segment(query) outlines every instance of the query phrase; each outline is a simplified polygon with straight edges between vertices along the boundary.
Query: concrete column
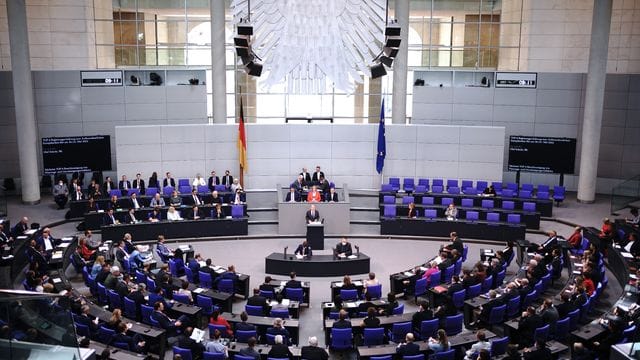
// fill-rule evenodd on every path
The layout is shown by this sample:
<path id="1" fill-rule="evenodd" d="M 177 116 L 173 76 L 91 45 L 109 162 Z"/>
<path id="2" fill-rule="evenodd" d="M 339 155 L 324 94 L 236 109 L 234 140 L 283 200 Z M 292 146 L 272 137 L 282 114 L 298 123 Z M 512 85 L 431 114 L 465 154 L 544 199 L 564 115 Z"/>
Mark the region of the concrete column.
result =
<path id="1" fill-rule="evenodd" d="M 392 124 L 406 124 L 407 79 L 408 67 L 407 68 L 408 50 L 409 8 L 409 0 L 395 0 L 395 17 L 401 27 L 401 45 L 398 53 L 393 63 L 393 85 L 392 108 Z"/>
<path id="2" fill-rule="evenodd" d="M 6 2 L 9 30 L 11 65 L 12 63 L 12 75 L 19 159 L 22 194 L 22 202 L 28 204 L 37 204 L 40 200 L 40 195 L 37 146 L 38 140 L 37 127 L 35 115 L 35 106 L 32 77 L 30 62 L 29 43 L 25 0 L 12 0 Z"/>
<path id="3" fill-rule="evenodd" d="M 590 203 L 595 201 L 596 182 L 601 132 L 607 63 L 609 38 L 612 10 L 612 0 L 598 0 L 594 2 L 591 36 L 589 60 L 586 87 L 585 104 L 581 142 L 579 182 L 577 198 L 579 202 Z"/>
<path id="4" fill-rule="evenodd" d="M 225 50 L 225 1 L 217 0 L 212 0 L 210 5 L 211 27 L 211 45 L 212 67 L 212 114 L 214 123 L 226 123 L 226 73 Z"/>

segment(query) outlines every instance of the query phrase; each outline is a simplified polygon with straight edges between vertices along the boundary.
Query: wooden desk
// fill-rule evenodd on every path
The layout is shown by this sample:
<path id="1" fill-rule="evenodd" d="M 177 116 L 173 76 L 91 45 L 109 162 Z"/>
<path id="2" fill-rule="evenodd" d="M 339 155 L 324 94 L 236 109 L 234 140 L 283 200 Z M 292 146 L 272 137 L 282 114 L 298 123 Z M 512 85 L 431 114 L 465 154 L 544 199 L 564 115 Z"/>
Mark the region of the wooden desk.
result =
<path id="1" fill-rule="evenodd" d="M 310 307 L 310 282 L 306 281 L 301 281 L 301 285 L 303 290 L 303 302 L 299 304 L 302 307 Z M 272 279 L 272 281 L 268 284 L 274 286 L 274 290 L 277 294 L 284 290 L 285 284 L 288 282 L 285 280 L 280 280 Z"/>
<path id="2" fill-rule="evenodd" d="M 247 322 L 248 323 L 258 326 L 258 335 L 265 335 L 267 329 L 273 326 L 274 318 L 269 317 L 265 317 L 255 316 L 249 315 Z M 291 336 L 291 341 L 296 344 L 299 344 L 299 321 L 296 319 L 284 319 L 283 325 L 289 332 Z M 221 316 L 229 322 L 235 329 L 235 324 L 241 322 L 240 314 L 222 313 Z M 265 340 L 266 343 L 266 336 L 262 336 Z"/>

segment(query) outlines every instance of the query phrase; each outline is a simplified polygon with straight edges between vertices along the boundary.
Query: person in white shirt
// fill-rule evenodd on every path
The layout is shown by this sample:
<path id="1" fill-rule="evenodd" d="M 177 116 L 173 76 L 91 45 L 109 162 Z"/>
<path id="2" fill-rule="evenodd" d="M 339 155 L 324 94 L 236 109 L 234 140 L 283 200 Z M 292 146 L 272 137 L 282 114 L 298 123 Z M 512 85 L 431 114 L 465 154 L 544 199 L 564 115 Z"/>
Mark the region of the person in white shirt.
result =
<path id="1" fill-rule="evenodd" d="M 189 285 L 189 282 L 185 280 L 182 280 L 181 287 L 177 292 L 179 294 L 188 296 L 190 302 L 193 303 L 193 299 L 191 291 L 188 289 Z"/>
<path id="2" fill-rule="evenodd" d="M 237 189 L 242 189 L 242 187 L 239 183 L 239 181 L 236 177 L 236 179 L 234 179 L 232 184 L 231 187 L 231 192 L 235 194 Z"/>
<path id="3" fill-rule="evenodd" d="M 134 209 L 138 209 L 141 207 L 139 201 L 138 203 L 137 195 L 134 191 L 131 195 L 130 199 L 131 203 L 131 207 Z"/>
<path id="4" fill-rule="evenodd" d="M 478 342 L 472 345 L 470 349 L 466 351 L 465 360 L 470 360 L 474 358 L 474 354 L 478 354 L 482 350 L 490 350 L 491 346 L 490 342 L 486 341 L 486 336 L 484 331 L 479 330 L 476 335 Z"/>
<path id="5" fill-rule="evenodd" d="M 242 198 L 241 196 L 242 192 L 242 188 L 241 187 L 237 189 L 236 189 L 234 198 L 233 203 L 234 204 L 239 205 L 237 204 L 242 204 Z"/>
<path id="6" fill-rule="evenodd" d="M 630 211 L 632 217 L 631 219 L 627 218 L 625 219 L 626 223 L 633 225 L 637 225 L 636 226 L 640 224 L 640 216 L 639 212 L 637 208 L 632 208 Z"/>
<path id="7" fill-rule="evenodd" d="M 192 182 L 192 186 L 195 188 L 197 188 L 199 186 L 205 186 L 207 185 L 206 182 L 202 176 L 198 173 Z"/>
<path id="8" fill-rule="evenodd" d="M 182 220 L 182 219 L 179 212 L 172 206 L 168 208 L 167 215 L 167 220 L 171 221 Z"/>

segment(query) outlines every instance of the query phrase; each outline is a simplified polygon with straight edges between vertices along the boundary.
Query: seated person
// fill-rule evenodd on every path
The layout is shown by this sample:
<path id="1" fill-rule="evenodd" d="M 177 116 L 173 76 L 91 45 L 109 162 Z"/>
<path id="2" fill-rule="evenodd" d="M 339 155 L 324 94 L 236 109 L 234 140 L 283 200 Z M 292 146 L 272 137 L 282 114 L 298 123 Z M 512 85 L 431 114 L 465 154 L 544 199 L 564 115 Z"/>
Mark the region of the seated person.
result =
<path id="1" fill-rule="evenodd" d="M 311 191 L 308 192 L 307 197 L 307 202 L 320 202 L 321 200 L 321 194 L 317 187 L 317 186 L 314 185 L 311 190 Z"/>
<path id="2" fill-rule="evenodd" d="M 165 206 L 165 202 L 164 200 L 159 193 L 156 193 L 150 203 L 151 208 L 152 207 L 156 207 L 156 206 L 160 207 L 164 207 Z"/>
<path id="3" fill-rule="evenodd" d="M 192 339 L 191 336 L 193 332 L 193 327 L 187 327 L 182 334 L 178 336 L 178 341 L 176 345 L 181 348 L 190 350 L 193 358 L 197 359 L 201 358 L 204 351 L 205 351 L 205 347 L 203 344 Z"/>
<path id="4" fill-rule="evenodd" d="M 168 337 L 177 335 L 180 328 L 186 328 L 189 321 L 187 317 L 183 315 L 176 320 L 169 318 L 164 312 L 164 304 L 161 302 L 156 302 L 154 305 L 154 310 L 151 315 L 152 318 L 159 323 L 159 326 L 167 331 Z"/>
<path id="5" fill-rule="evenodd" d="M 216 190 L 212 191 L 211 196 L 210 204 L 213 205 L 222 204 L 223 202 L 223 200 L 221 196 L 220 198 L 218 191 L 214 191 Z"/>
<path id="6" fill-rule="evenodd" d="M 221 203 L 216 203 L 215 205 L 215 209 L 211 211 L 213 211 L 213 213 L 212 218 L 217 219 L 221 219 L 225 218 L 225 215 L 222 209 L 222 207 Z"/>
<path id="7" fill-rule="evenodd" d="M 429 349 L 436 354 L 444 351 L 448 351 L 450 349 L 451 345 L 444 329 L 439 329 L 437 332 L 437 338 L 429 338 L 428 343 Z"/>
<path id="8" fill-rule="evenodd" d="M 210 318 L 209 323 L 209 324 L 216 325 L 220 325 L 225 326 L 227 330 L 226 334 L 222 334 L 223 337 L 232 337 L 233 335 L 233 331 L 229 323 L 226 319 L 220 315 L 220 311 L 216 308 L 213 312 Z"/>
<path id="9" fill-rule="evenodd" d="M 273 322 L 273 326 L 270 328 L 268 328 L 266 333 L 272 335 L 276 336 L 277 335 L 281 335 L 283 338 L 283 343 L 285 343 L 289 344 L 291 336 L 287 329 L 283 326 L 283 320 L 280 318 L 275 318 Z"/>
<path id="10" fill-rule="evenodd" d="M 243 311 L 240 316 L 241 322 L 235 323 L 235 328 L 236 336 L 238 331 L 254 331 L 256 330 L 256 326 L 247 322 L 248 320 L 248 314 L 244 311 Z"/>
<path id="11" fill-rule="evenodd" d="M 311 258 L 312 256 L 312 249 L 311 247 L 305 239 L 302 244 L 298 245 L 294 253 L 294 255 L 302 257 Z"/>
<path id="12" fill-rule="evenodd" d="M 221 338 L 222 334 L 218 329 L 215 329 L 211 341 L 207 342 L 205 348 L 208 353 L 219 354 L 223 354 L 223 356 L 226 360 L 228 357 L 228 350 L 227 346 L 223 343 Z"/>
<path id="13" fill-rule="evenodd" d="M 351 328 L 352 326 L 351 322 L 348 318 L 348 314 L 345 310 L 341 310 L 339 313 L 339 318 L 333 322 L 333 328 L 339 329 L 344 328 Z"/>
<path id="14" fill-rule="evenodd" d="M 379 328 L 380 326 L 380 319 L 376 316 L 377 314 L 375 307 L 368 307 L 367 312 L 366 310 L 367 315 L 363 320 L 360 326 L 364 328 Z"/>
<path id="15" fill-rule="evenodd" d="M 172 221 L 183 220 L 178 211 L 172 206 L 170 206 L 167 212 L 167 220 Z"/>
<path id="16" fill-rule="evenodd" d="M 339 198 L 337 193 L 335 187 L 331 187 L 330 186 L 329 191 L 325 196 L 325 201 L 330 202 L 338 202 L 339 200 Z"/>
<path id="17" fill-rule="evenodd" d="M 483 196 L 496 196 L 496 192 L 494 187 L 495 186 L 491 185 L 490 186 L 484 189 L 483 192 Z"/>
<path id="18" fill-rule="evenodd" d="M 268 304 L 267 299 L 266 297 L 260 295 L 260 289 L 258 288 L 254 288 L 253 291 L 253 296 L 249 297 L 247 300 L 246 305 L 251 306 L 261 307 L 262 308 L 262 312 L 264 316 L 268 316 L 270 308 Z"/>
<path id="19" fill-rule="evenodd" d="M 311 336 L 308 340 L 309 346 L 303 346 L 301 350 L 301 359 L 312 360 L 328 360 L 329 358 L 328 354 L 326 350 L 318 346 L 318 340 L 316 336 Z"/>
<path id="20" fill-rule="evenodd" d="M 581 247 L 582 239 L 582 229 L 580 226 L 576 226 L 578 227 L 575 227 L 574 231 L 568 239 L 567 241 L 571 247 L 572 248 L 577 249 Z"/>
<path id="21" fill-rule="evenodd" d="M 189 217 L 190 220 L 197 220 L 201 218 L 199 214 L 199 207 L 194 205 L 191 210 L 191 213 Z"/>
<path id="22" fill-rule="evenodd" d="M 158 240 L 156 246 L 156 252 L 160 255 L 161 259 L 163 262 L 167 262 L 169 258 L 173 257 L 174 256 L 174 252 L 165 244 L 165 238 L 163 235 L 159 235 Z"/>
<path id="23" fill-rule="evenodd" d="M 630 211 L 632 218 L 625 218 L 625 222 L 635 227 L 637 227 L 640 223 L 640 216 L 638 208 L 632 208 Z"/>
<path id="24" fill-rule="evenodd" d="M 304 179 L 303 175 L 301 173 L 296 180 L 291 184 L 291 188 L 292 187 L 299 193 L 306 189 L 307 187 L 307 183 Z"/>
<path id="25" fill-rule="evenodd" d="M 410 218 L 416 218 L 417 216 L 417 210 L 415 206 L 415 203 L 411 202 L 408 206 L 408 210 L 407 217 Z"/>
<path id="26" fill-rule="evenodd" d="M 398 345 L 396 352 L 400 357 L 412 356 L 420 354 L 420 346 L 414 343 L 415 339 L 413 333 L 410 332 L 405 335 L 405 342 Z"/>
<path id="27" fill-rule="evenodd" d="M 155 207 L 148 215 L 148 221 L 151 222 L 159 222 L 162 218 L 162 216 L 161 211 L 159 207 Z"/>
<path id="28" fill-rule="evenodd" d="M 193 189 L 191 195 L 192 196 L 188 198 L 190 202 L 191 205 L 199 205 L 203 204 L 202 200 L 200 198 L 196 189 Z"/>
<path id="29" fill-rule="evenodd" d="M 179 207 L 182 205 L 182 198 L 178 195 L 177 191 L 174 190 L 171 195 L 169 199 L 169 204 L 170 206 Z"/>
<path id="30" fill-rule="evenodd" d="M 457 219 L 458 214 L 458 210 L 457 209 L 453 203 L 450 203 L 446 210 L 444 214 L 446 219 L 449 220 L 453 220 Z"/>
<path id="31" fill-rule="evenodd" d="M 300 288 L 302 287 L 302 283 L 298 280 L 296 278 L 296 274 L 295 272 L 291 272 L 290 275 L 290 280 L 285 284 L 285 288 Z"/>
<path id="32" fill-rule="evenodd" d="M 288 347 L 285 343 L 286 341 L 284 335 L 279 335 L 274 336 L 274 345 L 272 345 L 270 350 L 267 354 L 268 358 L 287 359 L 292 359 L 293 355 Z"/>
<path id="33" fill-rule="evenodd" d="M 241 186 L 235 190 L 232 200 L 230 202 L 237 205 L 245 203 L 246 201 L 245 195 Z"/>
<path id="34" fill-rule="evenodd" d="M 341 238 L 341 242 L 336 245 L 335 251 L 337 256 L 340 257 L 347 257 L 351 255 L 352 255 L 352 248 L 346 237 Z"/>
<path id="35" fill-rule="evenodd" d="M 518 327 L 519 333 L 519 341 L 518 343 L 521 348 L 532 346 L 534 342 L 534 334 L 536 329 L 544 325 L 543 321 L 540 315 L 536 314 L 535 308 L 530 306 L 522 313 L 522 317 L 520 318 Z"/>
<path id="36" fill-rule="evenodd" d="M 431 320 L 434 318 L 432 310 L 431 310 L 427 301 L 421 301 L 417 312 L 414 313 L 412 317 L 412 325 L 413 329 L 419 331 L 421 327 L 421 323 L 424 321 Z"/>
<path id="37" fill-rule="evenodd" d="M 293 186 L 289 189 L 291 190 L 286 194 L 284 202 L 300 202 L 301 200 L 299 193 L 296 190 Z"/>
<path id="38" fill-rule="evenodd" d="M 470 360 L 475 358 L 474 354 L 475 355 L 480 353 L 480 351 L 484 350 L 488 351 L 491 347 L 491 343 L 487 341 L 485 332 L 481 330 L 476 333 L 476 337 L 478 341 L 472 345 L 470 349 L 466 351 L 464 360 Z"/>
<path id="39" fill-rule="evenodd" d="M 127 335 L 128 327 L 126 323 L 120 322 L 117 327 L 116 333 L 112 338 L 110 344 L 123 343 L 127 344 L 129 351 L 133 351 L 139 353 L 146 353 L 146 343 L 140 334 L 136 334 L 132 336 Z"/>
<path id="40" fill-rule="evenodd" d="M 134 224 L 139 222 L 141 221 L 137 219 L 135 213 L 135 209 L 131 208 L 128 212 L 125 218 L 125 222 L 130 224 Z"/>
<path id="41" fill-rule="evenodd" d="M 104 218 L 104 225 L 115 225 L 120 223 L 120 221 L 116 219 L 113 208 L 110 208 Z"/>

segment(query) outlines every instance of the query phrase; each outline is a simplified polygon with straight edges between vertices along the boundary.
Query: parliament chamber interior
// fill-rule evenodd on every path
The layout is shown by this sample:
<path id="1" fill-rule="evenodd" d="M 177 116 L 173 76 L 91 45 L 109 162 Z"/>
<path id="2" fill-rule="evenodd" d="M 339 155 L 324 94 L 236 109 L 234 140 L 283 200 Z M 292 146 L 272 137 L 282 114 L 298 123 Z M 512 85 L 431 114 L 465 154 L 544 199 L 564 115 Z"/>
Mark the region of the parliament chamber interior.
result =
<path id="1" fill-rule="evenodd" d="M 640 0 L 163 0 L 0 0 L 0 251 L 0 359 L 318 360 L 333 359 L 402 360 L 639 359 L 640 317 L 640 161 L 637 140 L 640 136 Z"/>

